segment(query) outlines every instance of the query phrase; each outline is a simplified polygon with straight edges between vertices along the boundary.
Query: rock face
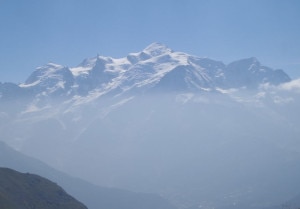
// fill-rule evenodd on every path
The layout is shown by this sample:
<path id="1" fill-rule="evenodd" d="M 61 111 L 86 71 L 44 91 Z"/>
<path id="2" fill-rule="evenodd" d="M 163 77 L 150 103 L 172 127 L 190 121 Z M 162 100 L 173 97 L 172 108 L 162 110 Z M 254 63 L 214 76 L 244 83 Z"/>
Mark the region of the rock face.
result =
<path id="1" fill-rule="evenodd" d="M 272 70 L 271 68 L 261 65 L 257 59 L 252 57 L 253 58 L 244 59 L 237 61 L 233 62 L 226 66 L 226 71 L 225 69 L 226 77 L 226 82 L 228 87 L 235 88 L 246 87 L 251 88 L 255 88 L 262 84 L 269 83 L 274 85 L 278 85 L 282 83 L 290 81 L 289 76 L 281 70 Z"/>
<path id="2" fill-rule="evenodd" d="M 86 209 L 88 208 L 69 195 L 60 187 L 54 183 L 46 179 L 36 175 L 25 173 L 27 174 L 20 173 L 11 169 L 5 168 L 0 168 L 0 207 L 8 209 L 32 209 L 36 208 L 51 209 Z"/>

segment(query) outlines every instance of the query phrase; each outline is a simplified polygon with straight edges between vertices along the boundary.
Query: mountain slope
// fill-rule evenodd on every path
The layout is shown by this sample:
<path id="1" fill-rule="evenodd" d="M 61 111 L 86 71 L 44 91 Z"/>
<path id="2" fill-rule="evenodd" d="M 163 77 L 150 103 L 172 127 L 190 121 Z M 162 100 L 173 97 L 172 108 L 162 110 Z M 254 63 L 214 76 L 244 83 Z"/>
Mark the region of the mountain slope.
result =
<path id="1" fill-rule="evenodd" d="M 48 180 L 39 176 L 32 174 L 23 174 L 8 168 L 0 168 L 0 207 L 10 209 L 30 209 L 34 208 L 53 209 L 87 209 L 85 206 L 70 196 L 61 188 L 59 186 Z"/>
<path id="2" fill-rule="evenodd" d="M 22 154 L 10 148 L 2 142 L 0 142 L 0 167 L 9 167 L 22 172 L 36 173 L 46 177 L 59 184 L 69 193 L 87 205 L 89 209 L 107 209 L 105 208 L 117 209 L 121 208 L 126 209 L 149 209 L 153 208 L 162 209 L 176 209 L 172 205 L 158 195 L 152 194 L 136 193 L 115 188 L 108 188 L 97 186 L 77 178 L 71 177 L 48 166 L 40 161 Z"/>

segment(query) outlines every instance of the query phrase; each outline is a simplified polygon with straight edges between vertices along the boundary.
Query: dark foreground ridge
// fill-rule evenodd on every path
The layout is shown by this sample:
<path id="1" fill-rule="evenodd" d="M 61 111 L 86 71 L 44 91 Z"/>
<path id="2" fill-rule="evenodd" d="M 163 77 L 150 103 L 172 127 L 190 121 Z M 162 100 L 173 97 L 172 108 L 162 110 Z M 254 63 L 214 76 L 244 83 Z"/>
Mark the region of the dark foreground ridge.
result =
<path id="1" fill-rule="evenodd" d="M 87 209 L 87 207 L 69 195 L 60 187 L 56 184 L 44 178 L 37 175 L 26 173 L 26 174 L 17 172 L 17 171 L 7 168 L 0 168 L 0 208 L 11 209 L 66 209 Z"/>

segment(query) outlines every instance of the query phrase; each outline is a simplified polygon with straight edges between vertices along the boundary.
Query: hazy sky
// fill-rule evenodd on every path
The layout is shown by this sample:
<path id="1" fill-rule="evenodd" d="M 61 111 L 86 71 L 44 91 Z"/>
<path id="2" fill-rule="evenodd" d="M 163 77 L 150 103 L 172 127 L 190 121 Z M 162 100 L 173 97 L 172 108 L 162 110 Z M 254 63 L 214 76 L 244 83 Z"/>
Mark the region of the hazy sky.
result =
<path id="1" fill-rule="evenodd" d="M 176 51 L 182 51 L 195 55 L 220 60 L 227 63 L 238 59 L 255 56 L 264 64 L 273 68 L 282 68 L 294 78 L 300 77 L 300 0 L 294 0 L 156 0 L 58 0 L 0 0 L 0 81 L 23 82 L 36 67 L 52 62 L 72 67 L 78 65 L 84 58 L 96 56 L 96 54 L 115 57 L 125 57 L 128 53 L 140 51 L 153 42 L 160 42 L 165 44 Z"/>

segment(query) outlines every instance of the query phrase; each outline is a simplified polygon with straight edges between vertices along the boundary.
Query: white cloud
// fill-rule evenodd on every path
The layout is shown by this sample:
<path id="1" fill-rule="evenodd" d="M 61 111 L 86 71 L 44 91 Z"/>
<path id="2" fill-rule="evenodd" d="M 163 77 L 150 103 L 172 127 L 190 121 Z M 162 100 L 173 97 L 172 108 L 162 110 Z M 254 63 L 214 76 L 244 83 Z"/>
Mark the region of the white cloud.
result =
<path id="1" fill-rule="evenodd" d="M 294 99 L 290 97 L 284 98 L 285 97 L 276 96 L 273 98 L 274 102 L 274 103 L 279 104 L 287 104 L 294 101 Z"/>
<path id="2" fill-rule="evenodd" d="M 300 79 L 295 79 L 297 80 L 293 80 L 287 83 L 281 84 L 279 87 L 280 90 L 291 91 L 298 93 L 300 93 Z"/>

